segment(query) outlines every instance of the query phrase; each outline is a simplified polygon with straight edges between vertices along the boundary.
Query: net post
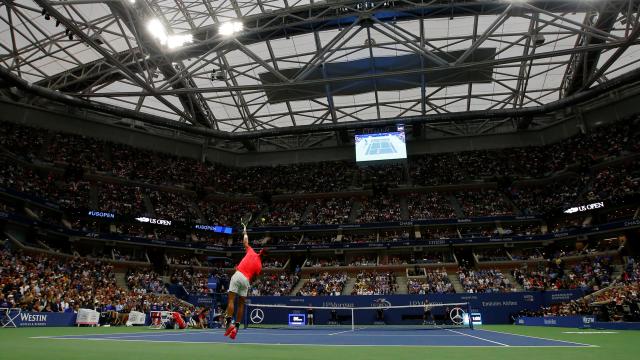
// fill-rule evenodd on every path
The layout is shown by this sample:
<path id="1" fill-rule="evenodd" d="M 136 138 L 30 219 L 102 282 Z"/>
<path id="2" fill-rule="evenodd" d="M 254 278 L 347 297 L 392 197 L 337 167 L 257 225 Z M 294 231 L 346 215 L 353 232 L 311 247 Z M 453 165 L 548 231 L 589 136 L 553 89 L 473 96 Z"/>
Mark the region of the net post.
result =
<path id="1" fill-rule="evenodd" d="M 355 331 L 355 325 L 354 310 L 355 309 L 351 308 L 351 330 L 354 331 Z"/>
<path id="2" fill-rule="evenodd" d="M 466 310 L 467 310 L 469 325 L 469 327 L 472 331 L 474 328 L 473 323 L 473 319 L 471 315 L 471 307 L 469 302 L 467 302 Z"/>
<path id="3" fill-rule="evenodd" d="M 248 323 L 249 316 L 248 313 L 249 309 L 249 305 L 246 303 L 242 306 L 244 306 L 243 317 L 243 319 L 241 319 L 243 324 L 243 328 L 246 329 L 247 329 L 249 324 Z"/>

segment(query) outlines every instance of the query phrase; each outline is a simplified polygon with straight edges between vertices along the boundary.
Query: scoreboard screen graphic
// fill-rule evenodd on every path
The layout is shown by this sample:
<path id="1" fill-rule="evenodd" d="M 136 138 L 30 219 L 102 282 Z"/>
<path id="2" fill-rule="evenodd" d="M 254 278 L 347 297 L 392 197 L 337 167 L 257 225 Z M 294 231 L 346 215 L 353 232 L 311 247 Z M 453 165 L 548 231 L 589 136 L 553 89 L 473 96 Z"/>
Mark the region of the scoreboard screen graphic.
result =
<path id="1" fill-rule="evenodd" d="M 398 130 L 394 132 L 390 132 L 366 134 L 359 134 L 355 135 L 355 140 L 356 162 L 362 162 L 390 160 L 406 159 L 407 156 L 404 126 L 398 126 Z"/>
<path id="2" fill-rule="evenodd" d="M 300 314 L 296 313 L 294 314 L 289 314 L 288 316 L 289 322 L 288 320 L 289 326 L 302 326 L 306 325 L 306 314 Z"/>

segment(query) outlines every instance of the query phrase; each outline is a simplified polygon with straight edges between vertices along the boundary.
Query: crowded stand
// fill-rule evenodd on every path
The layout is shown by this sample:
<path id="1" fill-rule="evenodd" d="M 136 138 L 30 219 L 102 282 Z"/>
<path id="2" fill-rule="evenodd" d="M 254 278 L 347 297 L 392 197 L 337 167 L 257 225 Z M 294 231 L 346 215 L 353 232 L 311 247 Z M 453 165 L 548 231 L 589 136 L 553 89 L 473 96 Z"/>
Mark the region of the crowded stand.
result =
<path id="1" fill-rule="evenodd" d="M 613 271 L 612 258 L 608 256 L 598 256 L 594 258 L 587 258 L 579 262 L 572 265 L 566 264 L 563 260 L 559 259 L 540 263 L 532 269 L 527 266 L 512 270 L 512 275 L 521 286 L 526 290 L 549 290 L 572 289 L 581 289 L 588 292 L 596 291 L 608 286 L 611 283 Z"/>
<path id="2" fill-rule="evenodd" d="M 360 200 L 360 204 L 361 208 L 358 216 L 356 219 L 356 224 L 365 223 L 386 222 L 397 221 L 401 220 L 401 215 L 400 204 L 397 198 L 385 195 L 379 196 L 381 197 L 369 198 Z"/>
<path id="3" fill-rule="evenodd" d="M 625 161 L 623 164 L 618 164 L 598 171 L 593 178 L 593 182 L 589 192 L 586 196 L 590 200 L 599 201 L 607 199 L 614 201 L 618 201 L 622 199 L 627 195 L 640 192 L 640 157 L 637 157 L 632 160 Z"/>
<path id="4" fill-rule="evenodd" d="M 44 153 L 44 161 L 69 163 L 70 156 L 74 157 L 74 163 L 122 178 L 160 185 L 175 185 L 187 183 L 238 193 L 249 193 L 275 190 L 286 193 L 313 193 L 342 191 L 352 185 L 354 172 L 360 172 L 359 178 L 367 182 L 374 178 L 378 181 L 394 184 L 403 182 L 403 167 L 398 165 L 361 170 L 346 162 L 324 162 L 309 164 L 255 167 L 236 169 L 214 164 L 204 164 L 192 159 L 163 154 L 119 144 L 103 142 L 81 136 L 34 128 L 3 122 L 3 146 L 14 153 L 34 158 Z M 564 169 L 568 166 L 636 152 L 640 150 L 633 136 L 637 131 L 637 124 L 628 121 L 609 126 L 595 129 L 587 134 L 576 135 L 559 143 L 544 147 L 513 148 L 506 150 L 484 150 L 463 152 L 454 154 L 434 154 L 417 156 L 410 159 L 409 173 L 414 185 L 456 184 L 501 175 L 510 174 L 516 177 L 538 178 Z M 155 166 L 161 160 L 163 167 Z"/>
<path id="5" fill-rule="evenodd" d="M 631 219 L 639 217 L 640 213 L 640 208 L 635 205 L 626 206 L 608 211 L 601 215 L 601 223 L 614 222 L 612 221 L 627 219 Z"/>
<path id="6" fill-rule="evenodd" d="M 351 222 L 353 201 L 345 198 L 330 198 L 295 200 L 273 204 L 264 211 L 265 205 L 255 200 L 208 199 L 199 202 L 183 193 L 147 189 L 138 185 L 103 182 L 94 183 L 84 180 L 66 180 L 45 170 L 38 170 L 19 165 L 8 158 L 3 158 L 2 185 L 35 196 L 54 200 L 65 208 L 92 208 L 90 192 L 95 185 L 97 192 L 97 210 L 136 216 L 154 213 L 158 217 L 165 217 L 177 220 L 200 221 L 199 211 L 207 224 L 233 225 L 238 223 L 238 214 L 264 214 L 263 219 L 255 218 L 252 225 L 342 224 Z M 537 214 L 567 206 L 577 201 L 578 195 L 584 191 L 587 199 L 618 197 L 638 192 L 636 168 L 637 160 L 630 159 L 609 167 L 600 165 L 593 178 L 589 175 L 571 175 L 544 185 L 514 185 L 505 190 L 517 208 L 525 214 Z M 515 210 L 500 190 L 482 189 L 475 191 L 456 191 L 450 201 L 457 202 L 464 216 L 490 216 L 513 215 Z M 581 141 L 593 142 L 603 140 L 612 147 L 611 151 L 596 147 L 593 153 L 596 158 L 629 153 L 637 148 L 622 132 L 632 126 L 622 124 L 611 129 L 598 129 L 588 136 L 581 135 L 550 147 L 565 153 L 573 150 L 590 151 Z M 411 219 L 456 218 L 454 208 L 445 194 L 437 192 L 425 193 L 410 193 L 406 195 L 407 205 L 406 212 Z M 375 196 L 359 200 L 356 223 L 400 221 L 404 210 L 399 196 Z M 139 166 L 134 149 L 123 145 L 100 143 L 97 147 L 105 151 L 93 153 L 94 158 L 109 155 L 107 159 L 118 159 L 118 167 L 130 163 Z M 477 171 L 471 165 L 474 151 L 457 154 L 437 154 L 435 158 L 455 158 L 454 164 L 464 164 L 464 178 Z M 560 233 L 584 226 L 579 219 L 554 219 L 547 227 L 549 232 Z M 427 238 L 444 238 L 467 237 L 467 231 L 451 231 L 441 228 L 430 233 L 426 232 Z M 523 234 L 527 235 L 542 233 L 534 226 L 527 229 L 507 229 L 499 235 Z M 316 176 L 315 180 L 322 179 L 321 170 L 328 164 L 320 163 L 315 170 L 312 164 L 299 165 Z M 66 155 L 62 147 L 49 145 L 51 155 L 62 160 Z M 83 220 L 70 217 L 69 221 L 75 228 L 92 229 Z M 173 234 L 171 239 L 188 240 L 194 236 L 199 241 L 201 235 Z M 220 167 L 214 177 L 227 177 L 226 173 L 236 169 Z M 165 161 L 192 164 L 190 160 L 170 156 Z M 80 136 L 70 135 L 74 144 L 85 144 L 88 140 Z M 29 129 L 16 125 L 12 129 L 18 137 Z M 491 159 L 491 152 L 479 151 L 476 159 Z M 176 166 L 163 177 L 168 179 L 178 172 L 181 166 Z M 57 133 L 46 142 L 62 141 L 64 136 Z M 482 170 L 479 177 L 487 177 L 497 170 Z M 575 160 L 583 157 L 564 154 L 561 158 Z M 123 178 L 130 178 L 125 171 L 110 171 L 113 176 L 124 172 Z M 631 207 L 625 217 L 633 216 L 638 208 Z M 204 170 L 204 178 L 213 176 L 205 165 Z M 288 165 L 266 169 L 279 169 L 282 174 Z M 154 232 L 144 237 L 157 238 L 161 235 Z M 140 155 L 156 154 L 142 149 Z M 137 230 L 132 235 L 139 236 L 146 232 Z M 611 211 L 613 219 L 623 216 Z M 509 169 L 521 169 L 521 166 L 509 165 Z M 617 139 L 621 140 L 621 146 L 613 145 Z M 242 181 L 251 181 L 251 177 L 244 176 Z M 149 180 L 159 175 L 143 176 Z M 361 170 L 376 173 L 384 170 Z M 105 166 L 116 161 L 105 160 Z M 168 184 L 172 181 L 161 181 L 157 184 Z M 545 148 L 533 148 L 532 153 Z M 118 224 L 121 234 L 124 227 Z M 404 168 L 391 166 L 399 171 Z M 486 236 L 487 232 L 482 230 L 481 235 Z M 346 170 L 349 165 L 342 163 Z M 260 168 L 249 168 L 255 171 Z M 331 190 L 339 191 L 340 187 Z"/>
<path id="7" fill-rule="evenodd" d="M 175 268 L 170 277 L 170 284 L 181 286 L 187 293 L 202 294 L 208 294 L 214 291 L 208 287 L 208 281 L 210 276 L 215 274 L 220 277 L 220 276 L 224 277 L 224 273 L 220 272 L 215 269 L 211 272 L 207 272 L 203 270 L 199 270 L 192 268 Z"/>
<path id="8" fill-rule="evenodd" d="M 132 147 L 120 144 L 111 144 L 111 167 L 105 171 L 116 177 L 152 184 L 161 185 L 172 185 L 191 184 L 195 183 L 200 184 L 209 177 L 206 165 L 196 160 L 167 154 L 162 154 L 152 151 Z M 157 164 L 163 164 L 163 166 L 157 166 Z"/>
<path id="9" fill-rule="evenodd" d="M 358 169 L 359 183 L 364 185 L 364 186 L 376 184 L 384 184 L 390 187 L 394 187 L 406 183 L 405 174 L 405 169 L 404 165 L 392 165 L 388 164 L 384 166 L 374 166 L 362 167 Z"/>
<path id="10" fill-rule="evenodd" d="M 525 215 L 534 215 L 543 214 L 548 211 L 553 210 L 563 210 L 575 204 L 578 199 L 588 180 L 586 177 L 572 176 L 546 184 L 536 186 L 532 185 L 514 186 L 509 189 L 509 194 L 515 205 Z"/>
<path id="11" fill-rule="evenodd" d="M 427 219 L 444 219 L 455 218 L 456 214 L 449 201 L 440 193 L 433 192 L 431 193 L 412 193 L 407 195 L 407 204 L 409 216 L 412 220 Z"/>
<path id="12" fill-rule="evenodd" d="M 522 311 L 520 316 L 561 316 L 594 315 L 600 321 L 610 321 L 619 322 L 623 321 L 632 322 L 636 322 L 640 321 L 640 286 L 638 281 L 640 280 L 640 269 L 633 258 L 629 258 L 624 271 L 620 277 L 611 286 L 576 300 L 569 301 L 543 308 L 537 311 Z"/>
<path id="13" fill-rule="evenodd" d="M 51 138 L 47 139 L 44 158 L 50 162 L 66 165 L 72 164 L 78 166 L 94 169 L 97 171 L 104 171 L 110 168 L 106 155 L 108 151 L 109 144 L 105 141 L 93 139 L 78 135 L 58 133 L 53 133 Z"/>
<path id="14" fill-rule="evenodd" d="M 454 154 L 430 154 L 410 158 L 409 174 L 413 184 L 420 186 L 435 186 L 445 184 L 455 184 L 464 183 L 466 179 L 466 175 L 463 169 L 455 165 Z"/>
<path id="15" fill-rule="evenodd" d="M 460 267 L 457 273 L 458 274 L 458 278 L 463 287 L 465 292 L 470 293 L 501 292 L 508 292 L 515 291 L 515 288 L 508 278 L 500 271 L 496 269 L 479 269 L 475 270 L 464 267 Z"/>
<path id="16" fill-rule="evenodd" d="M 339 224 L 348 223 L 352 209 L 352 200 L 345 198 L 330 198 L 328 199 L 317 199 L 313 205 L 311 205 L 308 211 L 308 218 L 307 222 L 311 224 Z"/>
<path id="17" fill-rule="evenodd" d="M 423 274 L 420 274 L 420 277 L 411 277 L 407 279 L 407 289 L 409 294 L 417 294 L 422 295 L 432 293 L 451 293 L 455 292 L 454 288 L 445 269 L 444 268 L 439 270 L 424 270 Z"/>
<path id="18" fill-rule="evenodd" d="M 337 161 L 333 162 L 322 162 L 310 164 L 301 164 L 255 167 L 234 170 L 233 181 L 227 191 L 238 193 L 253 193 L 266 191 L 280 193 L 321 193 L 342 191 L 352 185 L 353 179 L 354 167 L 346 161 Z"/>
<path id="19" fill-rule="evenodd" d="M 41 172 L 11 161 L 0 156 L 0 185 L 7 188 L 13 189 L 17 191 L 44 199 L 55 198 L 59 191 L 56 185 L 56 175 L 50 172 L 45 171 Z"/>
<path id="20" fill-rule="evenodd" d="M 159 303 L 177 305 L 182 303 L 172 295 L 156 295 L 163 291 L 163 285 L 155 273 L 130 272 L 128 280 L 129 289 L 119 288 L 116 284 L 113 266 L 99 260 L 90 260 L 82 258 L 23 253 L 6 250 L 0 250 L 0 292 L 3 298 L 0 303 L 6 301 L 8 306 L 20 308 L 24 311 L 45 312 L 77 312 L 79 308 L 100 310 L 113 307 L 114 310 L 135 310 L 147 312 L 152 305 Z"/>
<path id="21" fill-rule="evenodd" d="M 396 276 L 390 272 L 365 272 L 367 271 L 358 273 L 355 277 L 355 284 L 353 289 L 351 295 L 386 295 L 395 294 L 397 291 Z"/>
<path id="22" fill-rule="evenodd" d="M 144 191 L 142 188 L 135 186 L 127 186 L 118 184 L 106 183 L 99 184 L 98 201 L 98 210 L 125 215 L 139 215 L 148 213 L 143 199 L 144 195 Z"/>
<path id="23" fill-rule="evenodd" d="M 198 219 L 198 215 L 192 211 L 193 198 L 187 194 L 183 193 L 179 194 L 170 192 L 150 191 L 149 193 L 149 197 L 153 205 L 155 216 L 162 219 L 172 219 L 184 222 L 188 222 Z"/>
<path id="24" fill-rule="evenodd" d="M 5 150 L 11 153 L 22 157 L 26 160 L 32 161 L 40 156 L 42 148 L 49 131 L 44 129 L 38 129 L 21 125 L 11 122 L 0 122 L 0 146 Z M 70 136 L 70 134 L 66 134 L 65 135 Z"/>
<path id="25" fill-rule="evenodd" d="M 479 262 L 488 262 L 507 261 L 511 260 L 507 251 L 503 248 L 491 248 L 487 249 L 479 248 L 480 249 L 474 250 L 474 252 Z"/>
<path id="26" fill-rule="evenodd" d="M 156 294 L 166 292 L 163 281 L 158 273 L 148 270 L 138 270 L 134 271 L 129 269 L 125 275 L 127 283 L 129 289 L 139 294 L 154 293 Z"/>
<path id="27" fill-rule="evenodd" d="M 493 189 L 482 189 L 478 191 L 461 191 L 456 193 L 455 195 L 461 206 L 463 212 L 465 216 L 472 217 L 492 216 L 513 215 L 513 208 L 507 202 L 504 195 Z"/>
<path id="28" fill-rule="evenodd" d="M 314 273 L 310 274 L 310 278 L 306 280 L 295 296 L 337 296 L 341 295 L 347 280 L 347 273 L 336 273 L 324 272 L 322 273 Z"/>
<path id="29" fill-rule="evenodd" d="M 273 202 L 269 207 L 268 211 L 262 213 L 262 217 L 260 220 L 259 225 L 272 226 L 284 226 L 299 225 L 305 222 L 305 218 L 303 217 L 308 206 L 309 202 L 305 200 L 291 200 L 293 201 L 281 202 Z"/>
<path id="30" fill-rule="evenodd" d="M 60 191 L 57 201 L 60 206 L 67 209 L 80 209 L 89 207 L 90 192 L 91 184 L 86 181 L 72 181 L 70 180 L 64 184 L 64 191 Z"/>
<path id="31" fill-rule="evenodd" d="M 299 279 L 298 275 L 283 272 L 281 273 L 266 274 L 256 279 L 251 285 L 249 292 L 250 296 L 289 296 L 294 286 L 298 283 Z"/>
<path id="32" fill-rule="evenodd" d="M 252 200 L 242 201 L 222 201 L 218 199 L 208 199 L 200 202 L 199 207 L 202 211 L 207 223 L 220 225 L 231 226 L 236 224 L 239 222 L 239 218 L 248 214 L 256 214 L 260 212 L 263 206 L 263 205 Z"/>

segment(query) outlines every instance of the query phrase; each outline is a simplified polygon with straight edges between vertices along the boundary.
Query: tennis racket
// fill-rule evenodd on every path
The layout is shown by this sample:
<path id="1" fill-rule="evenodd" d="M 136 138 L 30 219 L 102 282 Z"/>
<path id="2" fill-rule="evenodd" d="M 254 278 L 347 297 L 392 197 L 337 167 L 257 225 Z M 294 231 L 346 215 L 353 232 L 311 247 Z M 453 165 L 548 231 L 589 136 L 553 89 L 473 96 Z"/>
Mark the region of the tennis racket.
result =
<path id="1" fill-rule="evenodd" d="M 242 226 L 243 226 L 243 230 L 246 232 L 247 225 L 248 225 L 252 218 L 252 214 L 250 212 L 249 214 L 242 217 L 240 221 Z"/>

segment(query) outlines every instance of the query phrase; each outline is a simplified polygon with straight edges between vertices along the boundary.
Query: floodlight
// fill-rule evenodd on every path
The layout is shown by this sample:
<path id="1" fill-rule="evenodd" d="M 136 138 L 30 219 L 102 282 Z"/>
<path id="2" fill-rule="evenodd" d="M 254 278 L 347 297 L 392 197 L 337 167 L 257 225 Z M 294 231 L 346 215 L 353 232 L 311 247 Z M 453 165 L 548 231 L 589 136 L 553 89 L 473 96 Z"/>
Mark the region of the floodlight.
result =
<path id="1" fill-rule="evenodd" d="M 149 20 L 147 24 L 147 29 L 152 36 L 164 43 L 166 40 L 167 36 L 167 32 L 164 26 L 159 20 L 154 18 L 154 19 Z"/>
<path id="2" fill-rule="evenodd" d="M 220 24 L 219 29 L 219 34 L 223 35 L 224 36 L 231 36 L 243 30 L 244 26 L 242 22 L 236 21 L 231 21 Z"/>
<path id="3" fill-rule="evenodd" d="M 151 19 L 147 24 L 147 29 L 151 35 L 153 37 L 158 40 L 161 45 L 166 47 L 170 49 L 174 49 L 182 46 L 187 43 L 191 43 L 193 40 L 193 35 L 189 34 L 180 34 L 178 35 L 168 34 L 167 30 L 161 22 L 157 19 Z"/>

